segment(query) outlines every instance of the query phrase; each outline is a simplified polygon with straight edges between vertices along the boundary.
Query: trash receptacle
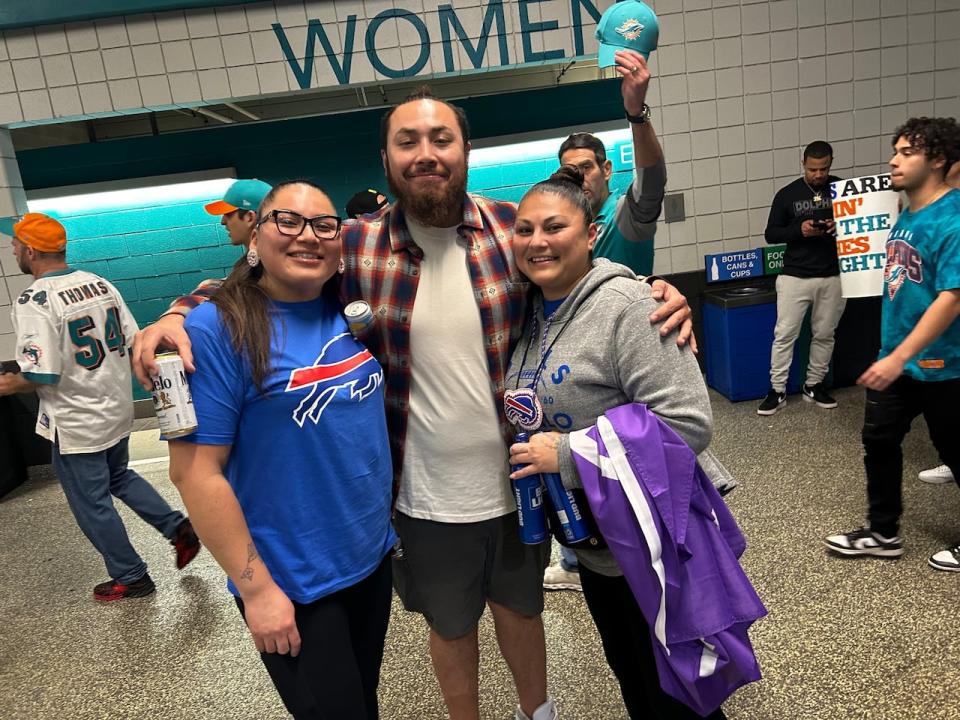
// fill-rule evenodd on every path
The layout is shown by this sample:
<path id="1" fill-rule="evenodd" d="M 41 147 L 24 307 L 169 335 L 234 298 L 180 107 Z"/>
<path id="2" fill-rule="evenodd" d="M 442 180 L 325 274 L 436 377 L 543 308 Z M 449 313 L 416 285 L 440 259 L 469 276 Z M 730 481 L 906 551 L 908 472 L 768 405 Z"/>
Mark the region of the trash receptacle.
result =
<path id="1" fill-rule="evenodd" d="M 34 392 L 10 395 L 0 398 L 0 458 L 10 462 L 0 463 L 0 498 L 10 492 L 27 479 L 27 467 L 50 464 L 52 447 L 50 442 L 35 433 L 38 409 L 38 398 Z"/>
<path id="2" fill-rule="evenodd" d="M 27 465 L 20 448 L 17 427 L 17 420 L 14 403 L 10 397 L 0 397 L 0 457 L 4 457 L 4 462 L 0 464 L 0 499 L 27 479 Z"/>
<path id="3" fill-rule="evenodd" d="M 732 401 L 748 400 L 764 397 L 770 389 L 770 356 L 776 319 L 776 291 L 774 287 L 743 287 L 709 290 L 703 293 L 703 322 L 705 338 L 707 384 Z M 802 381 L 801 373 L 805 362 L 798 350 L 809 346 L 809 330 L 805 330 L 796 343 L 787 386 L 787 393 L 799 392 Z"/>

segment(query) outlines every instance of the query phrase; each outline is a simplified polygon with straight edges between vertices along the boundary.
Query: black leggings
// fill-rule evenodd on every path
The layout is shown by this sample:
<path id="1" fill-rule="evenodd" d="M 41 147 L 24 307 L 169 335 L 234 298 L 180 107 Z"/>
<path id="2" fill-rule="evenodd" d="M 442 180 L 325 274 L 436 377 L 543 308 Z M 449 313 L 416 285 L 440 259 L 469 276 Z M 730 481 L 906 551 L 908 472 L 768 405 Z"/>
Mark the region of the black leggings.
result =
<path id="1" fill-rule="evenodd" d="M 378 720 L 377 690 L 392 596 L 391 562 L 389 554 L 371 575 L 356 584 L 308 604 L 294 603 L 297 627 L 301 638 L 301 651 L 297 657 L 272 653 L 261 653 L 261 658 L 288 712 L 297 720 Z M 237 606 L 244 612 L 243 602 L 236 597 Z"/>
<path id="2" fill-rule="evenodd" d="M 699 720 L 701 715 L 667 694 L 661 689 L 648 626 L 625 578 L 604 576 L 590 570 L 580 563 L 580 576 L 584 597 L 602 640 L 605 656 L 619 683 L 624 703 L 632 720 Z M 711 720 L 726 720 L 722 708 L 707 716 Z"/>

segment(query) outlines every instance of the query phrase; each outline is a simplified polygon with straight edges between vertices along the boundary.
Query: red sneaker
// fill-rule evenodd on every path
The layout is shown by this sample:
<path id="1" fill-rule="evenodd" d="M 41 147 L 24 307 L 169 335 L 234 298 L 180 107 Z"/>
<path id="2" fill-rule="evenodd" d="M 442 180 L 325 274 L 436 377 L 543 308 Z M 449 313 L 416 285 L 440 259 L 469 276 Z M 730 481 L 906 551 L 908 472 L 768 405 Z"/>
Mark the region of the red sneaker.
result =
<path id="1" fill-rule="evenodd" d="M 93 591 L 93 598 L 99 602 L 110 602 L 127 598 L 144 597 L 154 592 L 156 588 L 148 573 L 130 584 L 122 584 L 112 580 L 96 585 Z"/>
<path id="2" fill-rule="evenodd" d="M 199 539 L 194 531 L 189 518 L 183 520 L 176 530 L 175 537 L 169 542 L 174 546 L 176 554 L 176 566 L 178 570 L 182 569 L 194 559 L 201 549 L 201 544 Z"/>

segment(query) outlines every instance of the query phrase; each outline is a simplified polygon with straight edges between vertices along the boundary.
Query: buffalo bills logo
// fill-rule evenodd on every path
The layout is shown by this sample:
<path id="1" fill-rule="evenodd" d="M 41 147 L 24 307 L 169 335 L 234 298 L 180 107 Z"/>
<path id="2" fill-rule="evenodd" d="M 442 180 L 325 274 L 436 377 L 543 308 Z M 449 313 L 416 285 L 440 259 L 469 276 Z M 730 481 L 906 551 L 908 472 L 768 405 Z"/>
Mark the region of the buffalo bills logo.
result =
<path id="1" fill-rule="evenodd" d="M 526 430 L 534 430 L 539 428 L 543 420 L 543 411 L 539 399 L 534 391 L 528 388 L 507 390 L 504 395 L 504 412 L 508 421 Z"/>
<path id="2" fill-rule="evenodd" d="M 327 407 L 340 390 L 349 393 L 349 399 L 360 402 L 376 391 L 383 381 L 383 373 L 372 354 L 355 340 L 349 333 L 342 333 L 325 344 L 314 365 L 293 370 L 285 390 L 289 392 L 309 388 L 309 392 L 293 412 L 293 419 L 301 428 L 308 417 L 316 424 Z"/>
<path id="3" fill-rule="evenodd" d="M 884 270 L 884 282 L 889 297 L 892 301 L 904 283 L 908 279 L 916 283 L 922 283 L 922 259 L 918 251 L 906 241 L 899 239 L 888 240 L 886 247 L 886 262 Z"/>
<path id="4" fill-rule="evenodd" d="M 644 29 L 644 25 L 635 19 L 628 19 L 614 30 L 627 40 L 634 40 L 640 36 Z"/>

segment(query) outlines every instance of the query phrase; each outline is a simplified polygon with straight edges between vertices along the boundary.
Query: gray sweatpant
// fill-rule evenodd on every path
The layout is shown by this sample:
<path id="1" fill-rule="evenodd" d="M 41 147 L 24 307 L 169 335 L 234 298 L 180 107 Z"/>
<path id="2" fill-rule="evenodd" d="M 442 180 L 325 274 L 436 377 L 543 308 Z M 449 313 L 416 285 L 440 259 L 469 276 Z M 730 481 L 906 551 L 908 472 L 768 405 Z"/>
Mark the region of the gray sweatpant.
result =
<path id="1" fill-rule="evenodd" d="M 780 274 L 776 280 L 777 298 L 777 317 L 771 354 L 771 388 L 778 392 L 785 392 L 795 343 L 800 331 L 808 307 L 812 307 L 811 316 L 812 337 L 806 379 L 806 385 L 812 385 L 821 382 L 827 373 L 834 346 L 834 332 L 845 307 L 846 300 L 842 297 L 840 276 L 820 278 L 801 278 Z"/>

